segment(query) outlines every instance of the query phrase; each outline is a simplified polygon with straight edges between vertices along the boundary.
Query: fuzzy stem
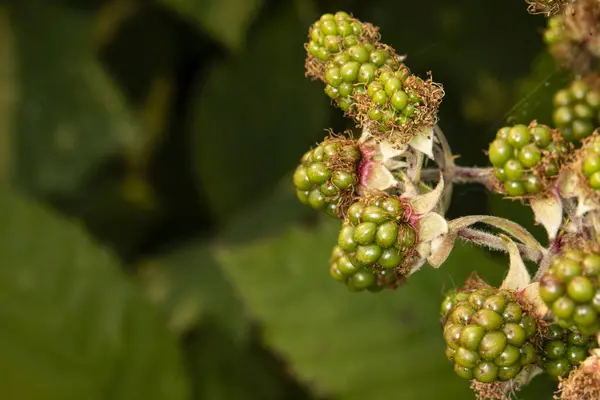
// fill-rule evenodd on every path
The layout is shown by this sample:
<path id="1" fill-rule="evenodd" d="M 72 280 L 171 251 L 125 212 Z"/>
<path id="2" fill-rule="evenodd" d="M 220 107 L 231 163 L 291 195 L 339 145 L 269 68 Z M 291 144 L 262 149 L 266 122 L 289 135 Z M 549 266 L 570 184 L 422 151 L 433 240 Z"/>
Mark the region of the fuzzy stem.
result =
<path id="1" fill-rule="evenodd" d="M 480 230 L 469 228 L 464 228 L 457 231 L 457 236 L 466 241 L 474 243 L 481 246 L 484 246 L 492 250 L 508 252 L 505 242 L 498 236 Z M 543 260 L 544 256 L 538 249 L 534 249 L 519 243 L 516 244 L 523 258 L 534 262 L 537 264 Z"/>
<path id="2" fill-rule="evenodd" d="M 443 170 L 444 179 L 448 182 L 459 184 L 474 183 L 482 184 L 491 190 L 492 187 L 491 179 L 493 168 L 464 167 L 453 165 L 449 166 Z M 422 179 L 427 180 L 437 180 L 440 170 L 438 169 L 423 169 L 421 172 Z"/>
<path id="3" fill-rule="evenodd" d="M 560 240 L 553 240 L 548 247 L 548 250 L 543 258 L 540 260 L 538 269 L 533 279 L 534 283 L 535 282 L 539 281 L 546 271 L 550 265 L 554 257 L 559 253 L 561 245 Z"/>

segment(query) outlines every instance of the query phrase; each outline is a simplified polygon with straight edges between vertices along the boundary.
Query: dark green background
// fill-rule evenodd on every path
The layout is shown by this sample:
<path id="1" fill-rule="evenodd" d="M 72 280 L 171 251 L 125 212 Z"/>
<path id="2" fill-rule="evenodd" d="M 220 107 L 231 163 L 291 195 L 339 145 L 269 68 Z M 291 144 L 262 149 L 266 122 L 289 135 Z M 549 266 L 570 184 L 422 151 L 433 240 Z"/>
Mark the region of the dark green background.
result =
<path id="1" fill-rule="evenodd" d="M 397 292 L 351 294 L 328 277 L 327 259 L 336 238 L 337 224 L 297 203 L 289 175 L 304 151 L 324 137 L 327 127 L 339 132 L 353 126 L 328 102 L 321 84 L 304 78 L 304 43 L 309 25 L 322 13 L 343 10 L 381 27 L 382 40 L 408 56 L 406 65 L 422 77 L 429 70 L 446 91 L 439 121 L 462 165 L 486 165 L 485 149 L 497 129 L 507 122 L 549 121 L 552 92 L 566 82 L 541 44 L 544 17 L 527 15 L 525 1 L 487 0 L 436 1 L 114 0 L 9 0 L 0 4 L 0 393 L 3 400 L 72 399 L 209 399 L 222 400 L 355 399 L 439 399 L 469 399 L 468 383 L 457 378 L 445 357 L 438 312 L 444 290 L 461 284 L 472 269 L 496 284 L 506 272 L 506 257 L 461 244 L 440 271 L 426 267 Z M 509 217 L 532 228 L 532 212 L 519 205 L 489 194 L 476 185 L 456 188 L 449 217 L 485 213 Z M 526 399 L 550 399 L 554 385 L 542 376 L 523 392 Z"/>

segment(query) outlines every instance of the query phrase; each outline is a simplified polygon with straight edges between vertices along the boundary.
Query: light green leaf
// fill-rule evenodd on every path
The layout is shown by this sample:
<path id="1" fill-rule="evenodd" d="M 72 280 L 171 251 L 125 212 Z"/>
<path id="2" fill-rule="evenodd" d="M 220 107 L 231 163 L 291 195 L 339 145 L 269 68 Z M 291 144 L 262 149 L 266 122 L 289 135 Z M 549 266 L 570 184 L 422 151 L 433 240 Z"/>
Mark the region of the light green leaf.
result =
<path id="1" fill-rule="evenodd" d="M 0 399 L 58 400 L 101 399 L 121 400 L 138 399 L 165 399 L 182 400 L 187 398 L 187 381 L 175 340 L 158 314 L 121 272 L 115 258 L 93 243 L 81 228 L 63 221 L 54 214 L 28 202 L 6 190 L 0 190 L 0 336 Z"/>
<path id="2" fill-rule="evenodd" d="M 445 399 L 469 399 L 468 383 L 455 376 L 452 365 L 445 357 L 441 326 L 439 322 L 439 309 L 446 286 L 463 284 L 461 280 L 444 283 L 449 274 L 465 277 L 474 269 L 480 269 L 497 280 L 506 269 L 486 257 L 484 251 L 459 245 L 442 270 L 424 269 L 411 277 L 406 285 L 395 292 L 365 293 L 350 293 L 347 289 L 330 278 L 327 265 L 329 256 L 337 236 L 338 223 L 332 222 L 314 229 L 294 229 L 276 239 L 267 240 L 263 239 L 242 247 L 221 247 L 217 257 L 238 289 L 252 315 L 263 322 L 266 342 L 289 361 L 293 369 L 303 382 L 312 385 L 319 395 L 330 395 L 340 399 L 434 399 L 443 391 Z"/>
<path id="3" fill-rule="evenodd" d="M 246 336 L 249 322 L 244 312 L 243 307 L 232 287 L 215 260 L 209 243 L 197 241 L 172 250 L 160 256 L 146 260 L 140 266 L 138 275 L 140 282 L 151 299 L 162 308 L 168 317 L 170 329 L 181 333 L 185 333 L 194 328 L 207 317 L 214 317 L 230 337 L 238 339 Z"/>
<path id="4" fill-rule="evenodd" d="M 99 165 L 106 157 L 135 144 L 140 134 L 138 124 L 131 116 L 123 98 L 97 61 L 94 54 L 92 17 L 52 1 L 30 0 L 10 1 L 9 11 L 10 21 L 15 39 L 16 61 L 18 66 L 17 83 L 19 93 L 13 130 L 11 134 L 15 152 L 13 170 L 14 183 L 20 187 L 36 194 L 63 194 L 72 192 L 82 182 L 93 174 Z"/>
<path id="5" fill-rule="evenodd" d="M 183 16 L 196 23 L 216 40 L 232 50 L 239 50 L 243 45 L 245 41 L 246 33 L 250 24 L 259 10 L 261 2 L 258 0 L 160 0 L 161 2 L 180 13 Z"/>
<path id="6" fill-rule="evenodd" d="M 266 20 L 252 36 L 248 46 L 243 53 L 214 64 L 203 76 L 196 88 L 196 99 L 190 116 L 194 119 L 191 124 L 192 148 L 198 185 L 217 219 L 227 219 L 241 207 L 247 207 L 260 197 L 287 172 L 293 169 L 310 146 L 324 137 L 328 114 L 331 108 L 323 91 L 323 84 L 304 79 L 304 63 L 305 51 L 303 47 L 309 22 L 299 19 L 291 1 L 286 6 Z"/>

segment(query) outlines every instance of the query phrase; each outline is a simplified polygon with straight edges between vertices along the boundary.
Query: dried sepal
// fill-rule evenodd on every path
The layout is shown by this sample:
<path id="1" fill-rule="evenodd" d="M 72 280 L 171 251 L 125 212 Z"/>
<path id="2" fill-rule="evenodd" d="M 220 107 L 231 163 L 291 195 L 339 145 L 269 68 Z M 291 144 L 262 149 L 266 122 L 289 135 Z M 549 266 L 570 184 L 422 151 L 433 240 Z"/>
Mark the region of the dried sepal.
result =
<path id="1" fill-rule="evenodd" d="M 542 14 L 548 17 L 555 15 L 559 13 L 563 10 L 565 6 L 568 2 L 567 0 L 526 0 L 528 7 L 527 9 L 530 14 Z"/>
<path id="2" fill-rule="evenodd" d="M 580 366 L 572 371 L 569 375 L 567 379 L 561 379 L 556 394 L 555 399 L 568 400 L 596 400 L 600 398 L 600 350 L 596 349 L 591 351 L 590 357 L 583 361 Z"/>
<path id="3" fill-rule="evenodd" d="M 520 293 L 523 298 L 531 305 L 536 317 L 540 319 L 546 316 L 549 310 L 547 306 L 543 301 L 540 296 L 539 291 L 540 286 L 539 282 L 534 282 L 525 287 Z"/>
<path id="4" fill-rule="evenodd" d="M 407 197 L 407 201 L 410 205 L 414 213 L 418 215 L 422 215 L 430 212 L 438 207 L 441 197 L 444 191 L 444 180 L 442 175 L 440 173 L 440 178 L 437 185 L 432 191 L 412 197 Z"/>
<path id="5" fill-rule="evenodd" d="M 424 126 L 423 129 L 415 134 L 415 136 L 409 141 L 409 145 L 414 149 L 426 155 L 433 160 L 434 158 L 433 150 L 434 138 L 434 132 L 433 128 L 428 126 Z"/>
<path id="6" fill-rule="evenodd" d="M 563 222 L 563 208 L 561 199 L 556 190 L 552 190 L 549 194 L 531 199 L 530 201 L 530 205 L 534 214 L 536 221 L 544 226 L 550 240 L 555 239 Z"/>
<path id="7" fill-rule="evenodd" d="M 505 289 L 513 291 L 520 291 L 529 285 L 531 281 L 531 277 L 522 259 L 517 245 L 508 236 L 500 234 L 500 236 L 504 241 L 507 247 L 510 261 L 508 273 L 501 285 L 501 289 Z"/>

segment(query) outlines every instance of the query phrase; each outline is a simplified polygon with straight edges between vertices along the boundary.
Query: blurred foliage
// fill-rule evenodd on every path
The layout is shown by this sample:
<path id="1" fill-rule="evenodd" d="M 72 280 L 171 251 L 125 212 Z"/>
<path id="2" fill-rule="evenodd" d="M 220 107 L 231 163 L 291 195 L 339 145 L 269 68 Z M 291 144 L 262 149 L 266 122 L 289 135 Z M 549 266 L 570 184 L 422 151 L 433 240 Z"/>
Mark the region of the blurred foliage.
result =
<path id="1" fill-rule="evenodd" d="M 543 49 L 540 30 L 545 19 L 528 15 L 524 2 L 487 1 L 485 8 L 477 0 L 415 2 L 338 0 L 311 1 L 233 0 L 8 0 L 0 5 L 0 293 L 0 399 L 282 399 L 434 399 L 443 390 L 447 399 L 469 399 L 468 384 L 456 377 L 444 355 L 438 308 L 445 289 L 460 285 L 473 269 L 495 283 L 505 274 L 506 257 L 461 245 L 440 272 L 427 268 L 396 293 L 352 294 L 329 278 L 327 262 L 337 227 L 297 203 L 289 176 L 304 151 L 323 137 L 328 127 L 338 131 L 351 127 L 328 102 L 319 84 L 303 78 L 304 42 L 308 26 L 320 13 L 343 9 L 379 26 L 385 42 L 408 55 L 407 64 L 421 76 L 430 70 L 446 91 L 439 122 L 461 163 L 486 165 L 485 149 L 497 129 L 507 122 L 548 121 L 552 92 L 567 80 Z M 531 213 L 519 204 L 499 199 L 474 186 L 456 188 L 449 216 L 485 213 L 506 216 L 534 230 Z M 554 384 L 539 377 L 523 392 L 526 399 L 548 399 Z"/>

